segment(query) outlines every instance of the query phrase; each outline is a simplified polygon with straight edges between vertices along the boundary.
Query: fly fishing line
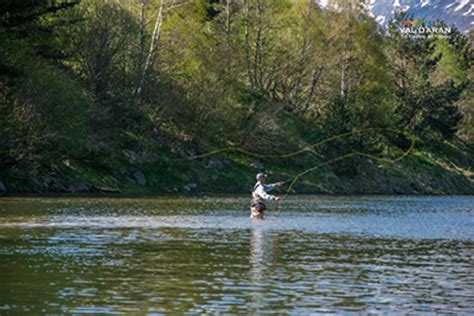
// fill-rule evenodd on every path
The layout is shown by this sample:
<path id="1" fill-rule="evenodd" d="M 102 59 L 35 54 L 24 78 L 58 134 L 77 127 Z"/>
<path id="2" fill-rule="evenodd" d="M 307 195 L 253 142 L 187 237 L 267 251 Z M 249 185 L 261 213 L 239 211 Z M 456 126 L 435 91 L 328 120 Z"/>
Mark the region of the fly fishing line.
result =
<path id="1" fill-rule="evenodd" d="M 313 166 L 295 175 L 289 185 L 282 199 L 286 198 L 293 188 L 296 182 L 303 176 L 315 170 L 327 165 L 353 157 L 364 157 L 373 160 L 392 164 L 405 158 L 413 152 L 416 142 L 416 140 L 414 136 L 404 131 L 390 128 L 366 128 L 339 134 L 325 139 L 321 141 L 304 147 L 295 151 L 281 154 L 262 154 L 250 151 L 240 147 L 231 146 L 218 149 L 199 155 L 197 155 L 189 158 L 194 159 L 198 159 L 207 157 L 226 152 L 239 152 L 245 155 L 263 159 L 282 158 L 289 158 L 309 152 L 320 146 L 348 136 L 364 133 L 375 132 L 387 132 L 405 136 L 410 140 L 410 146 L 398 156 L 394 158 L 385 158 L 370 154 L 357 151 L 346 154 Z"/>

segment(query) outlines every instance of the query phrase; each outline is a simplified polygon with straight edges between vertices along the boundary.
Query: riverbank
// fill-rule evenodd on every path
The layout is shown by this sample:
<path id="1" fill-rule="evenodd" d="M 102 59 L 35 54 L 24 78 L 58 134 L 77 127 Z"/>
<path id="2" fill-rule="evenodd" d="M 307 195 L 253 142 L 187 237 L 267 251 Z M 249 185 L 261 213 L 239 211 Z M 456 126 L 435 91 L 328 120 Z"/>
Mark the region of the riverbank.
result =
<path id="1" fill-rule="evenodd" d="M 37 172 L 34 176 L 22 174 L 14 170 L 3 170 L 0 174 L 1 187 L 4 193 L 114 193 L 134 195 L 185 194 L 247 193 L 253 185 L 255 174 L 260 171 L 269 172 L 274 181 L 292 181 L 294 176 L 308 168 L 324 162 L 320 159 L 305 162 L 258 160 L 239 155 L 217 156 L 198 161 L 165 155 L 160 161 L 141 161 L 136 157 L 140 154 L 129 150 L 122 150 L 124 159 L 118 159 L 111 164 L 109 169 L 91 167 L 72 160 L 65 160 L 51 172 Z M 292 193 L 309 194 L 386 194 L 442 195 L 447 194 L 467 195 L 474 194 L 474 186 L 473 173 L 471 169 L 473 157 L 472 149 L 447 142 L 436 147 L 416 148 L 412 154 L 403 160 L 392 164 L 366 159 L 354 176 L 342 176 L 337 174 L 330 164 L 299 178 L 296 182 Z"/>

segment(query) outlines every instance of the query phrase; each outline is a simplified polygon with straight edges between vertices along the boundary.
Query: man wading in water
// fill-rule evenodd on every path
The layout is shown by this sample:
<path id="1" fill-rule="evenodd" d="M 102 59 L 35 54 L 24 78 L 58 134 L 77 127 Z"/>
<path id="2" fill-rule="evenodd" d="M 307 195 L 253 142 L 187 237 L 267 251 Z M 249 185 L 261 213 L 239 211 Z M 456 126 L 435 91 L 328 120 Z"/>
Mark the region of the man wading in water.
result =
<path id="1" fill-rule="evenodd" d="M 280 201 L 281 199 L 280 197 L 269 194 L 266 192 L 274 188 L 283 186 L 284 182 L 279 182 L 271 184 L 265 184 L 268 175 L 264 173 L 259 173 L 256 177 L 257 182 L 254 187 L 252 192 L 251 213 L 250 218 L 263 219 L 264 211 L 267 210 L 266 205 L 262 202 L 268 200 Z"/>

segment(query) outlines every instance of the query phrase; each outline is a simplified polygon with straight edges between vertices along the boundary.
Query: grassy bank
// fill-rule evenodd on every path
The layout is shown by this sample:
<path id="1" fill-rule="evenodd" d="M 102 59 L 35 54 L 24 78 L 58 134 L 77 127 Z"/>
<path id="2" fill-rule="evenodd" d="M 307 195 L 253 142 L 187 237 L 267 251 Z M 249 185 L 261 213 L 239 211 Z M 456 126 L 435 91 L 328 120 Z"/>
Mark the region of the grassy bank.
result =
<path id="1" fill-rule="evenodd" d="M 140 155 L 131 150 L 121 151 L 100 165 L 107 164 L 107 168 L 90 166 L 68 159 L 55 166 L 53 172 L 38 172 L 34 175 L 30 176 L 22 172 L 2 171 L 0 178 L 10 193 L 89 192 L 121 193 L 128 194 L 207 193 L 247 193 L 253 185 L 255 174 L 260 171 L 270 172 L 273 180 L 291 181 L 294 176 L 308 168 L 323 163 L 322 159 L 312 158 L 302 163 L 289 160 L 261 160 L 234 154 L 213 156 L 206 159 L 196 160 L 164 153 L 160 155 L 159 161 L 149 161 L 135 162 L 129 155 Z M 445 143 L 434 148 L 416 148 L 414 152 L 404 160 L 392 164 L 368 160 L 359 171 L 357 175 L 352 177 L 337 175 L 330 164 L 301 177 L 295 184 L 293 193 L 362 194 L 474 194 L 474 184 L 472 168 L 473 153 L 469 148 L 449 143 Z"/>

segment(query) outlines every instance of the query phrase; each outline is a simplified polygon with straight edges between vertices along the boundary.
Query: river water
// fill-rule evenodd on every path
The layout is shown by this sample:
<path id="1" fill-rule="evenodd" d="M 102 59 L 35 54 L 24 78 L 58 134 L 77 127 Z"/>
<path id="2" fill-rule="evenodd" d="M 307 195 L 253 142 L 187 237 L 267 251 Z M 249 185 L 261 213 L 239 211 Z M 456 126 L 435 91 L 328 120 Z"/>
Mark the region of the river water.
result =
<path id="1" fill-rule="evenodd" d="M 474 314 L 474 197 L 422 197 L 360 196 L 356 197 L 294 196 L 271 208 L 264 221 L 248 219 L 248 198 L 239 196 L 214 197 L 109 198 L 103 197 L 10 197 L 0 199 L 0 314 L 27 312 L 34 314 L 55 313 L 204 314 L 278 314 L 309 315 L 323 313 L 431 314 L 435 313 Z"/>

